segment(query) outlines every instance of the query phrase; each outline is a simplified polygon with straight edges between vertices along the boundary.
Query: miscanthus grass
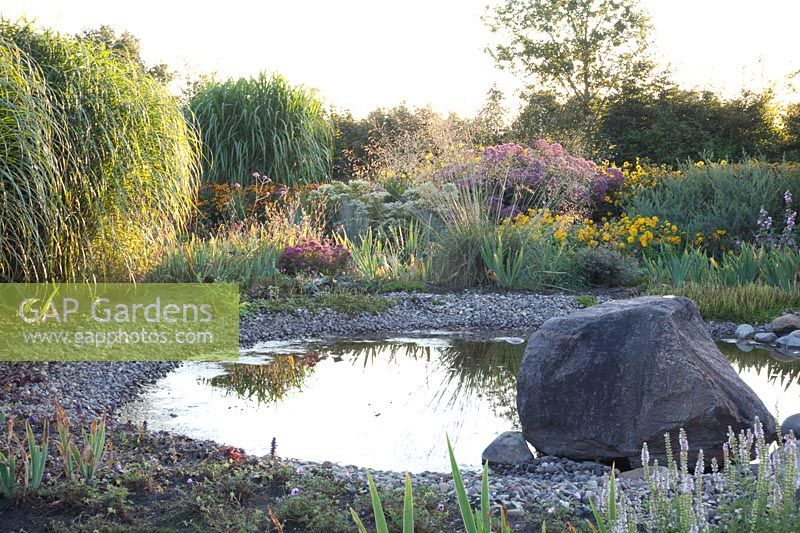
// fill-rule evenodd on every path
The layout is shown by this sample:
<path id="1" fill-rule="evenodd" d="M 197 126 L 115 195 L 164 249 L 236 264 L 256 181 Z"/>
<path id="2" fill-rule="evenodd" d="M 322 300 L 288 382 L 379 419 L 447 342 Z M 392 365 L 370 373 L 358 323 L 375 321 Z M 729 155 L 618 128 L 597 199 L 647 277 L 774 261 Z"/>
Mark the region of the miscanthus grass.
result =
<path id="1" fill-rule="evenodd" d="M 22 281 L 88 279 L 131 279 L 143 272 L 191 214 L 198 175 L 198 142 L 194 133 L 185 120 L 175 99 L 138 65 L 94 43 L 38 29 L 26 22 L 12 22 L 0 19 L 0 141 L 4 151 L 0 163 L 0 279 Z"/>

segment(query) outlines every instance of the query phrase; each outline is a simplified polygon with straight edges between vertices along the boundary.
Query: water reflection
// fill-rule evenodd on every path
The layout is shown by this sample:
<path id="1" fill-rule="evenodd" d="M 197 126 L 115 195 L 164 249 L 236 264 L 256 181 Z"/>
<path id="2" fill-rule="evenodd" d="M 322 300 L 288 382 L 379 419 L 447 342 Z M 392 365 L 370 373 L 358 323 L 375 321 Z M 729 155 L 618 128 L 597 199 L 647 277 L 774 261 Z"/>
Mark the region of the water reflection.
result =
<path id="1" fill-rule="evenodd" d="M 344 342 L 324 347 L 324 351 L 313 350 L 301 355 L 269 354 L 269 362 L 257 364 L 249 363 L 234 363 L 222 365 L 226 373 L 209 378 L 200 378 L 206 383 L 260 404 L 276 404 L 283 400 L 290 391 L 302 392 L 305 380 L 312 375 L 320 361 L 328 359 L 332 362 L 349 364 L 367 370 L 378 362 L 391 365 L 402 359 L 431 364 L 434 369 L 430 376 L 440 376 L 441 380 L 435 388 L 430 407 L 436 409 L 449 408 L 469 409 L 471 399 L 488 400 L 496 416 L 518 425 L 516 410 L 516 378 L 524 352 L 524 343 L 493 342 L 489 341 L 415 339 L 378 342 Z"/>
<path id="2" fill-rule="evenodd" d="M 249 400 L 254 400 L 261 404 L 277 403 L 281 400 L 292 390 L 302 391 L 304 381 L 314 372 L 316 365 L 321 360 L 319 353 L 311 353 L 300 355 L 292 355 L 276 354 L 268 364 L 230 363 L 222 365 L 226 373 L 209 378 L 201 378 L 204 382 Z"/>
<path id="3" fill-rule="evenodd" d="M 722 352 L 741 372 L 751 370 L 760 375 L 764 375 L 773 384 L 779 384 L 786 392 L 794 385 L 800 385 L 800 358 L 791 355 L 770 347 L 758 345 L 745 345 L 739 346 L 733 343 L 722 342 L 717 344 Z"/>
<path id="4" fill-rule="evenodd" d="M 244 352 L 238 363 L 186 363 L 144 391 L 139 400 L 126 404 L 120 416 L 138 423 L 147 420 L 150 427 L 242 447 L 250 453 L 268 454 L 273 439 L 277 439 L 279 453 L 287 457 L 352 464 L 387 470 L 448 471 L 450 466 L 444 441 L 449 435 L 465 467 L 480 468 L 481 451 L 499 434 L 517 426 L 515 382 L 525 348 L 518 338 L 480 342 L 443 334 L 435 338 L 395 338 L 380 342 L 366 341 L 328 345 L 321 343 L 277 343 Z M 780 361 L 757 349 L 747 354 L 727 345 L 721 346 L 740 375 L 772 411 L 784 417 L 800 411 L 800 362 Z"/>

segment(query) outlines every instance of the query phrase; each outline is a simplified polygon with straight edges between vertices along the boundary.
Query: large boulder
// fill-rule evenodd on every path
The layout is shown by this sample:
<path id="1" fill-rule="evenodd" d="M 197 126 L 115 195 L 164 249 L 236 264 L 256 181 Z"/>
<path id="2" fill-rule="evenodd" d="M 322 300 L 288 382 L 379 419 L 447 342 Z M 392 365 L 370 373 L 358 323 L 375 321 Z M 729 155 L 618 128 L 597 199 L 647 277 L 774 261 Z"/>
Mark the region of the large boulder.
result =
<path id="1" fill-rule="evenodd" d="M 690 446 L 690 460 L 694 462 L 698 449 L 703 449 L 706 461 L 716 456 L 721 465 L 723 443 L 729 426 L 736 430 L 751 426 L 758 416 L 768 434 L 775 425 L 774 419 L 757 395 L 741 380 L 710 337 L 694 303 L 683 297 L 652 296 L 610 302 L 579 311 L 568 316 L 549 320 L 530 338 L 518 377 L 517 405 L 524 436 L 540 452 L 572 459 L 612 462 L 623 468 L 641 466 L 641 444 L 647 442 L 651 457 L 665 463 L 664 433 L 670 432 L 674 451 L 678 449 L 677 431 L 682 427 L 686 430 Z"/>

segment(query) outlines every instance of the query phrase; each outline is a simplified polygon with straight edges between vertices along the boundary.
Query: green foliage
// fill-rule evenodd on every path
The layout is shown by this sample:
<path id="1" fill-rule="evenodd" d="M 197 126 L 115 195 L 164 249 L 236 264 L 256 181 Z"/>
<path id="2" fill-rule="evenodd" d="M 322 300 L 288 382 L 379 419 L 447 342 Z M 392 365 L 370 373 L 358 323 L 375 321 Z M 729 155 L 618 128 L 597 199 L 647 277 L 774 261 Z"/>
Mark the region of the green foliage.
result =
<path id="1" fill-rule="evenodd" d="M 800 103 L 794 103 L 787 108 L 783 116 L 783 131 L 785 138 L 785 143 L 783 148 L 784 156 L 791 160 L 795 161 L 800 160 Z"/>
<path id="2" fill-rule="evenodd" d="M 279 274 L 277 267 L 280 250 L 260 226 L 253 226 L 247 229 L 213 236 L 205 239 L 192 235 L 189 240 L 181 243 L 164 253 L 160 261 L 147 275 L 146 280 L 150 282 L 174 282 L 187 283 L 209 281 L 239 283 L 242 288 L 247 289 L 257 285 L 265 285 L 276 279 Z"/>
<path id="3" fill-rule="evenodd" d="M 65 476 L 70 480 L 80 477 L 83 481 L 88 482 L 94 479 L 108 450 L 106 440 L 106 427 L 105 418 L 97 419 L 91 422 L 88 434 L 82 428 L 82 449 L 74 443 L 71 432 L 71 423 L 65 412 L 60 406 L 56 406 L 55 421 L 58 435 L 56 446 L 61 456 Z"/>
<path id="4" fill-rule="evenodd" d="M 174 98 L 136 64 L 89 41 L 38 30 L 29 24 L 0 21 L 0 136 L 6 152 L 0 163 L 3 201 L 0 205 L 0 278 L 19 281 L 89 279 L 131 279 L 146 269 L 163 244 L 170 240 L 192 212 L 198 164 L 198 140 L 185 121 Z"/>
<path id="5" fill-rule="evenodd" d="M 485 265 L 490 271 L 492 280 L 500 287 L 504 289 L 509 289 L 518 288 L 523 272 L 523 268 L 525 264 L 525 248 L 519 248 L 513 252 L 504 246 L 502 233 L 498 233 L 487 236 L 482 243 L 481 252 L 481 256 Z"/>
<path id="6" fill-rule="evenodd" d="M 322 185 L 307 194 L 305 200 L 307 204 L 324 213 L 325 226 L 328 231 L 341 233 L 354 240 L 371 230 L 387 234 L 393 227 L 405 225 L 414 220 L 416 214 L 424 209 L 419 201 L 420 194 L 414 189 L 410 187 L 392 194 L 388 188 L 374 182 L 352 179 L 349 183 L 337 182 Z M 396 182 L 391 180 L 384 184 L 388 186 Z"/>
<path id="7" fill-rule="evenodd" d="M 37 444 L 33 430 L 29 422 L 26 422 L 26 438 L 28 446 L 28 455 L 25 462 L 26 472 L 26 486 L 29 490 L 36 491 L 40 488 L 43 477 L 48 454 L 49 436 L 48 430 L 50 425 L 45 420 L 42 437 L 41 444 Z"/>
<path id="8" fill-rule="evenodd" d="M 428 240 L 427 232 L 423 230 L 420 224 L 412 221 L 406 226 L 391 227 L 383 234 L 373 232 L 371 226 L 367 232 L 359 237 L 357 242 L 353 242 L 345 234 L 336 239 L 349 250 L 356 270 L 362 280 L 372 283 L 381 282 L 385 280 L 414 282 L 425 280 L 430 268 L 430 261 L 427 256 Z"/>
<path id="9" fill-rule="evenodd" d="M 610 157 L 617 161 L 633 161 L 638 158 L 655 162 L 672 164 L 689 159 L 739 159 L 747 155 L 781 157 L 775 106 L 772 93 L 743 93 L 738 97 L 727 100 L 709 91 L 684 90 L 669 85 L 655 90 L 640 87 L 627 89 L 604 113 L 600 135 L 612 145 Z"/>
<path id="10" fill-rule="evenodd" d="M 12 498 L 16 493 L 17 482 L 16 479 L 17 474 L 16 467 L 16 458 L 12 450 L 7 450 L 7 454 L 0 450 L 0 491 L 5 498 Z"/>
<path id="11" fill-rule="evenodd" d="M 797 253 L 790 249 L 772 249 L 742 244 L 738 251 L 731 250 L 723 254 L 719 262 L 707 255 L 703 250 L 695 248 L 685 249 L 680 252 L 670 247 L 651 257 L 644 257 L 643 262 L 653 284 L 664 284 L 679 288 L 686 283 L 705 284 L 714 284 L 731 287 L 742 287 L 757 283 L 766 285 L 787 293 L 795 292 L 800 286 L 800 260 Z"/>
<path id="12" fill-rule="evenodd" d="M 575 297 L 577 303 L 581 306 L 585 308 L 591 307 L 598 304 L 597 299 L 592 295 L 585 294 L 583 295 L 579 295 Z"/>
<path id="13" fill-rule="evenodd" d="M 522 95 L 522 99 L 525 103 L 520 112 L 511 124 L 511 134 L 512 138 L 523 144 L 530 144 L 539 139 L 545 139 L 551 142 L 559 142 L 572 153 L 587 155 L 591 153 L 591 146 L 587 146 L 586 134 L 582 129 L 585 118 L 581 115 L 578 101 L 573 98 L 563 100 L 556 91 L 532 90 Z"/>
<path id="14" fill-rule="evenodd" d="M 704 319 L 709 320 L 725 320 L 740 323 L 757 323 L 772 320 L 781 314 L 784 310 L 800 308 L 800 293 L 795 291 L 789 292 L 759 283 L 736 287 L 714 284 L 701 284 L 690 282 L 678 287 L 661 286 L 651 287 L 649 291 L 655 294 L 674 294 L 684 296 L 693 300 L 697 304 Z"/>
<path id="15" fill-rule="evenodd" d="M 505 510 L 501 508 L 501 515 L 499 520 L 493 517 L 490 506 L 488 482 L 488 462 L 484 464 L 481 487 L 481 495 L 480 508 L 473 510 L 469 501 L 449 437 L 447 437 L 448 450 L 457 498 L 463 522 L 467 533 L 491 533 L 496 530 L 502 533 L 510 533 L 511 530 L 506 518 Z M 378 533 L 389 533 L 380 497 L 369 472 L 367 473 L 376 528 Z M 403 533 L 413 533 L 413 496 L 410 475 L 406 474 L 405 483 L 403 521 Z M 366 528 L 356 512 L 351 508 L 351 515 L 360 532 L 366 532 Z"/>
<path id="16" fill-rule="evenodd" d="M 728 427 L 728 438 L 723 447 L 723 465 L 718 464 L 716 457 L 710 463 L 711 474 L 704 474 L 706 466 L 701 450 L 695 468 L 691 472 L 688 458 L 689 442 L 682 428 L 679 433 L 679 459 L 674 458 L 669 434 L 664 435 L 667 460 L 666 468 L 658 466 L 657 460 L 651 466 L 647 444 L 642 447 L 642 460 L 648 491 L 642 500 L 628 498 L 616 487 L 613 474 L 608 487 L 608 499 L 599 511 L 592 503 L 597 526 L 590 524 L 595 531 L 720 531 L 762 531 L 787 532 L 795 530 L 800 511 L 797 499 L 798 458 L 796 440 L 793 435 L 783 436 L 778 429 L 777 447 L 773 452 L 761 424 L 756 418 L 752 429 L 742 430 L 738 435 Z M 719 500 L 719 505 L 712 509 L 704 497 L 704 484 L 711 484 Z"/>
<path id="17" fill-rule="evenodd" d="M 719 227 L 727 231 L 727 237 L 751 241 L 757 229 L 756 223 L 761 208 L 772 214 L 784 212 L 784 192 L 788 190 L 797 198 L 800 193 L 800 167 L 792 163 L 770 164 L 754 161 L 738 164 L 711 163 L 700 165 L 681 165 L 679 174 L 674 173 L 658 180 L 655 186 L 638 189 L 626 204 L 629 215 L 657 216 L 662 220 L 668 220 L 690 234 L 702 233 L 711 236 Z"/>
<path id="18" fill-rule="evenodd" d="M 326 308 L 345 314 L 354 315 L 363 313 L 376 314 L 396 305 L 396 301 L 390 298 L 374 294 L 364 294 L 340 290 L 331 292 L 322 292 L 312 297 L 304 295 L 299 295 L 270 299 L 257 299 L 243 304 L 242 316 L 248 316 L 263 309 L 274 313 L 289 312 L 302 308 L 314 311 Z"/>
<path id="19" fill-rule="evenodd" d="M 118 35 L 113 27 L 106 25 L 102 25 L 97 28 L 83 30 L 78 37 L 100 45 L 121 56 L 126 60 L 139 65 L 142 70 L 163 84 L 168 84 L 174 79 L 174 72 L 170 71 L 168 65 L 162 64 L 147 66 L 141 58 L 141 49 L 140 40 L 127 30 Z"/>
<path id="20" fill-rule="evenodd" d="M 189 100 L 188 107 L 200 131 L 204 147 L 203 178 L 204 182 L 248 184 L 254 180 L 252 174 L 256 172 L 282 184 L 310 183 L 330 180 L 333 140 L 332 127 L 321 102 L 313 92 L 301 87 L 293 87 L 280 75 L 268 76 L 262 72 L 258 77 L 220 82 L 210 82 Z"/>

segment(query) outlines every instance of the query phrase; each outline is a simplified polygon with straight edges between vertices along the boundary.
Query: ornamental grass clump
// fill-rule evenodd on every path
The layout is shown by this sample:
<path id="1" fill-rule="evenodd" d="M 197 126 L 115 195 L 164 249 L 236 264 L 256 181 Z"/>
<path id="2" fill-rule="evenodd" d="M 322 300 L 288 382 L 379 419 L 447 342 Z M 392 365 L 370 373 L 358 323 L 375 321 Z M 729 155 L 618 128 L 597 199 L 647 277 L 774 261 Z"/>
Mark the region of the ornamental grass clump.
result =
<path id="1" fill-rule="evenodd" d="M 261 73 L 257 77 L 209 83 L 190 99 L 188 104 L 189 112 L 201 133 L 204 154 L 203 167 L 203 181 L 207 183 L 234 183 L 246 179 L 241 183 L 245 186 L 259 181 L 252 173 L 257 172 L 270 178 L 273 182 L 288 185 L 322 182 L 330 179 L 333 144 L 332 124 L 325 112 L 323 104 L 313 91 L 300 86 L 292 86 L 283 76 Z"/>
<path id="2" fill-rule="evenodd" d="M 142 273 L 191 215 L 198 174 L 199 148 L 196 136 L 186 122 L 174 97 L 139 65 L 92 42 L 37 29 L 31 25 L 0 20 L 0 133 L 5 155 L 0 161 L 0 235 L 0 280 L 25 281 L 98 279 L 102 280 L 131 279 Z"/>

